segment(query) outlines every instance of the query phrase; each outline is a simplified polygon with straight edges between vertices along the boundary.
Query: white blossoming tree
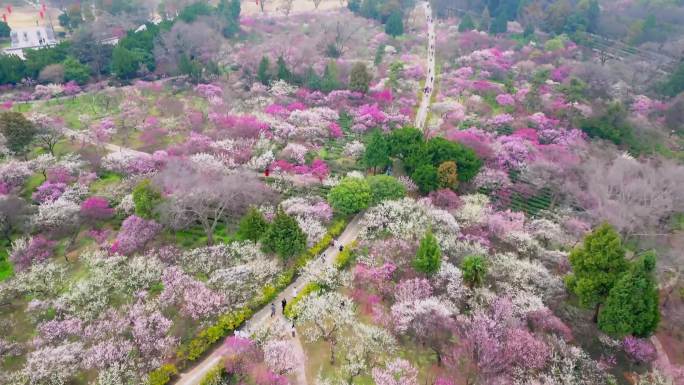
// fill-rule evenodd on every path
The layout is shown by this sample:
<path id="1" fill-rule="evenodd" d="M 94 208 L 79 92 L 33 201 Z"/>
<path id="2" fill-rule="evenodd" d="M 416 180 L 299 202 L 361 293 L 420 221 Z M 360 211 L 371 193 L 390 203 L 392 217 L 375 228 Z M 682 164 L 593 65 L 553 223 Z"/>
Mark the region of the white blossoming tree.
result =
<path id="1" fill-rule="evenodd" d="M 341 336 L 355 321 L 355 316 L 353 306 L 353 301 L 349 298 L 337 292 L 329 292 L 322 294 L 312 294 L 306 297 L 296 305 L 296 311 L 298 315 L 296 321 L 297 325 L 301 327 L 304 335 L 308 341 L 313 342 L 320 340 L 327 342 L 330 346 L 330 360 L 331 364 L 335 364 L 335 355 L 338 347 L 337 346 Z"/>

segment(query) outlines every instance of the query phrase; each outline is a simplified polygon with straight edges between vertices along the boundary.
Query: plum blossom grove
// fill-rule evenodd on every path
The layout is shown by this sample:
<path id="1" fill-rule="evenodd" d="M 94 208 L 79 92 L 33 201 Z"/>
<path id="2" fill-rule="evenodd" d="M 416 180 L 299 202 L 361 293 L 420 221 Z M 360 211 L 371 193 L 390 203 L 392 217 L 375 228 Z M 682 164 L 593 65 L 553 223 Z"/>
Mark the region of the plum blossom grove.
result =
<path id="1" fill-rule="evenodd" d="M 114 72 L 121 82 L 72 81 L 71 50 L 65 63 L 39 71 L 26 82 L 0 89 L 0 331 L 0 383 L 23 385 L 114 384 L 256 384 L 261 385 L 374 383 L 379 385 L 456 384 L 616 384 L 626 379 L 638 385 L 680 384 L 684 379 L 679 340 L 683 310 L 677 245 L 681 244 L 684 169 L 681 164 L 681 96 L 668 99 L 654 91 L 665 79 L 646 83 L 623 63 L 601 63 L 602 58 L 565 35 L 531 33 L 542 8 L 546 25 L 561 19 L 578 20 L 594 1 L 566 4 L 576 13 L 560 17 L 564 4 L 526 4 L 511 18 L 492 4 L 482 5 L 472 31 L 465 18 L 447 18 L 441 2 L 410 4 L 375 1 L 324 2 L 312 1 L 313 12 L 301 13 L 298 2 L 248 4 L 227 0 L 217 5 L 160 3 L 163 24 L 124 34 L 105 70 L 94 57 L 86 73 Z M 120 23 L 114 9 L 104 9 L 82 30 L 66 35 L 78 47 L 84 31 L 98 30 L 100 23 Z M 425 127 L 411 127 L 423 95 L 432 94 Z M 495 32 L 503 19 L 513 28 L 521 21 L 521 32 Z M 438 74 L 425 65 L 429 51 L 438 58 Z M 428 22 L 435 24 L 436 44 L 428 47 Z M 650 22 L 635 22 L 630 35 L 649 28 Z M 621 4 L 634 15 L 632 0 Z M 132 73 L 124 76 L 126 60 Z"/>

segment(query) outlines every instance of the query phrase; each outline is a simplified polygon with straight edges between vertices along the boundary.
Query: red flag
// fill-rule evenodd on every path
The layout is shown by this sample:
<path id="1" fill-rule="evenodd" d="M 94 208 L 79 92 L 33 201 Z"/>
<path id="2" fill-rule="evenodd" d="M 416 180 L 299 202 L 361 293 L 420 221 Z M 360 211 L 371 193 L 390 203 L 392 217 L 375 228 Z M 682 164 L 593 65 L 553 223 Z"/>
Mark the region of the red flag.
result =
<path id="1" fill-rule="evenodd" d="M 43 11 L 40 11 L 39 14 L 41 19 L 44 19 L 44 15 Z"/>
<path id="2" fill-rule="evenodd" d="M 6 14 L 3 14 L 2 17 L 4 22 L 7 22 L 7 18 Z"/>
<path id="3" fill-rule="evenodd" d="M 259 0 L 255 0 L 256 2 L 257 7 L 259 4 Z"/>
<path id="4" fill-rule="evenodd" d="M 8 5 L 6 8 L 9 14 L 13 13 L 12 12 L 12 8 L 11 5 Z"/>

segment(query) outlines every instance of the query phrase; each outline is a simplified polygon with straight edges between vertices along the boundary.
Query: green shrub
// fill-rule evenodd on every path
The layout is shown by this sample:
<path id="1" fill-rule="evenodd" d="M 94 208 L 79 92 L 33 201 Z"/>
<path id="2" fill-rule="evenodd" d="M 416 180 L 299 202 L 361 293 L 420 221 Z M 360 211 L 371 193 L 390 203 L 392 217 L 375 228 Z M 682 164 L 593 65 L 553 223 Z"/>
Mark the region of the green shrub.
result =
<path id="1" fill-rule="evenodd" d="M 148 376 L 148 385 L 164 385 L 170 382 L 171 378 L 179 373 L 175 365 L 171 364 L 165 364 L 151 372 Z"/>
<path id="2" fill-rule="evenodd" d="M 218 385 L 222 384 L 222 380 L 225 373 L 224 363 L 220 361 L 220 363 L 213 367 L 200 381 L 199 385 Z"/>
<path id="3" fill-rule="evenodd" d="M 314 292 L 317 292 L 321 290 L 321 288 L 318 284 L 314 282 L 310 282 L 298 293 L 296 297 L 292 298 L 286 305 L 284 312 L 285 316 L 291 319 L 296 316 L 295 308 L 296 304 L 300 301 L 305 297 Z"/>
<path id="4" fill-rule="evenodd" d="M 394 200 L 403 198 L 406 194 L 405 186 L 394 177 L 387 175 L 374 175 L 366 178 L 367 181 L 371 189 L 372 195 L 372 203 L 377 204 L 386 200 Z"/>
<path id="5" fill-rule="evenodd" d="M 335 267 L 340 270 L 345 269 L 350 265 L 353 260 L 354 255 L 353 251 L 358 243 L 357 241 L 353 241 L 350 245 L 348 245 L 344 248 L 342 252 L 338 253 L 335 259 L 334 264 Z"/>
<path id="6" fill-rule="evenodd" d="M 271 302 L 271 301 L 277 297 L 278 291 L 273 285 L 267 284 L 269 285 L 264 286 L 262 290 L 261 298 L 260 302 L 265 303 Z"/>
<path id="7" fill-rule="evenodd" d="M 150 219 L 153 217 L 155 207 L 158 205 L 161 200 L 161 195 L 155 186 L 154 187 L 149 179 L 145 179 L 139 183 L 133 190 L 132 195 L 135 208 L 135 214 L 141 218 Z"/>
<path id="8" fill-rule="evenodd" d="M 371 188 L 365 179 L 359 178 L 347 177 L 334 187 L 330 191 L 328 195 L 328 201 L 336 212 L 346 215 L 357 213 L 365 209 L 371 204 L 372 198 Z"/>

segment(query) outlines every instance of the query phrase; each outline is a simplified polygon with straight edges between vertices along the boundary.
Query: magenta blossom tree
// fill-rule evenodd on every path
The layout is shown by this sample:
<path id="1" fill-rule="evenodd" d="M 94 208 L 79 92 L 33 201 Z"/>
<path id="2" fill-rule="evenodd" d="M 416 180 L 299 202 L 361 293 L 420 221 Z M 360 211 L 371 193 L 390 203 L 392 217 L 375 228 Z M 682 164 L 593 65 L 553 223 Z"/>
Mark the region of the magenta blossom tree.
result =
<path id="1" fill-rule="evenodd" d="M 123 221 L 119 232 L 116 239 L 110 249 L 111 253 L 117 253 L 125 255 L 129 255 L 136 251 L 142 250 L 150 240 L 154 238 L 161 229 L 161 225 L 153 220 L 146 220 L 135 215 L 131 215 Z"/>
<path id="2" fill-rule="evenodd" d="M 642 363 L 648 363 L 656 359 L 657 354 L 654 345 L 650 341 L 646 339 L 642 339 L 631 336 L 627 336 L 623 341 L 623 347 L 628 356 L 637 362 Z"/>
<path id="3" fill-rule="evenodd" d="M 80 210 L 81 215 L 85 218 L 92 221 L 96 221 L 105 220 L 111 218 L 114 214 L 114 209 L 109 207 L 109 202 L 105 198 L 101 197 L 94 196 L 90 197 L 81 203 Z"/>
<path id="4" fill-rule="evenodd" d="M 32 195 L 33 200 L 39 203 L 53 202 L 59 198 L 63 194 L 66 189 L 67 185 L 63 183 L 54 183 L 47 181 L 38 187 Z"/>
<path id="5" fill-rule="evenodd" d="M 45 261 L 52 256 L 56 242 L 47 239 L 41 235 L 38 235 L 30 239 L 21 238 L 14 241 L 12 245 L 12 250 L 9 257 L 17 271 L 21 271 L 30 267 L 31 265 Z"/>

